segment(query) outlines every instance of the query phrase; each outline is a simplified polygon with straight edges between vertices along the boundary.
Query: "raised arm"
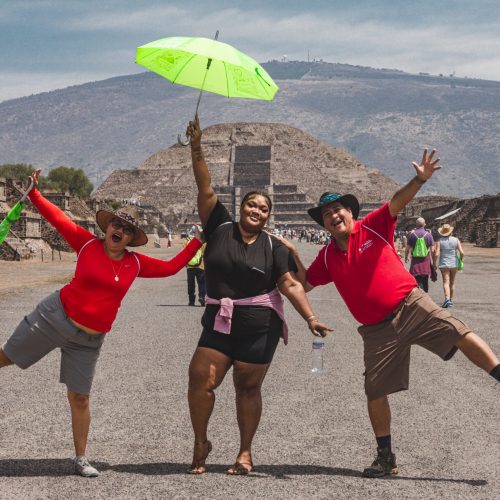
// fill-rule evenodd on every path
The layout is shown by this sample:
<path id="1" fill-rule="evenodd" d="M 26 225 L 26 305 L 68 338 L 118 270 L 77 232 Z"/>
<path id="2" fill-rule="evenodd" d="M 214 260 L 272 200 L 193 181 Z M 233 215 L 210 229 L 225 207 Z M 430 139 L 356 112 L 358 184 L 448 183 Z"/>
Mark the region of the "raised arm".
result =
<path id="1" fill-rule="evenodd" d="M 77 253 L 78 253 L 84 244 L 88 241 L 96 238 L 96 236 L 75 223 L 58 207 L 42 196 L 42 194 L 37 190 L 40 170 L 36 170 L 29 178 L 33 180 L 34 186 L 28 196 L 30 200 L 40 213 L 58 232 Z"/>
<path id="2" fill-rule="evenodd" d="M 415 167 L 416 175 L 410 182 L 395 193 L 389 203 L 389 210 L 392 217 L 396 217 L 401 210 L 412 200 L 423 185 L 433 174 L 437 170 L 442 168 L 438 165 L 440 158 L 433 160 L 433 157 L 437 150 L 433 149 L 429 155 L 427 150 L 425 148 L 422 158 L 421 163 L 412 162 L 414 169 Z"/>
<path id="3" fill-rule="evenodd" d="M 186 131 L 186 135 L 191 138 L 191 150 L 193 170 L 198 190 L 198 195 L 197 200 L 199 217 L 204 228 L 213 209 L 217 201 L 217 197 L 211 185 L 211 176 L 202 151 L 201 142 L 202 133 L 197 113 L 194 121 L 190 121 Z"/>

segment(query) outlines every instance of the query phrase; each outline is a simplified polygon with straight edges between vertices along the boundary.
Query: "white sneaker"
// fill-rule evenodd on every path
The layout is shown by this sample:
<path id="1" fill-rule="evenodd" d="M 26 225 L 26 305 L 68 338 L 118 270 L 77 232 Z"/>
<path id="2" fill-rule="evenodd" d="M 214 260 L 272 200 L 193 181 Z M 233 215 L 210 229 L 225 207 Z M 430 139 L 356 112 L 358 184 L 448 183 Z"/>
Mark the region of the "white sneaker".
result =
<path id="1" fill-rule="evenodd" d="M 72 459 L 74 463 L 74 469 L 75 473 L 84 477 L 97 477 L 99 474 L 98 470 L 92 466 L 90 464 L 88 460 L 85 456 L 77 456 Z"/>

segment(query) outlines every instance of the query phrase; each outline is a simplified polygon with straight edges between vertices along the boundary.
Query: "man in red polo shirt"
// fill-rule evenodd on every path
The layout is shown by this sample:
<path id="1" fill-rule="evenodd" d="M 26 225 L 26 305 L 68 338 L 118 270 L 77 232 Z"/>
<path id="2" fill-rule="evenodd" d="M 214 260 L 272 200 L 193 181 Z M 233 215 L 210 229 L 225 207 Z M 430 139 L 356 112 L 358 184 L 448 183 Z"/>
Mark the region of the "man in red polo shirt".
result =
<path id="1" fill-rule="evenodd" d="M 420 164 L 412 162 L 417 174 L 408 184 L 396 192 L 390 201 L 368 215 L 362 221 L 358 221 L 359 201 L 351 194 L 323 193 L 317 206 L 307 212 L 320 225 L 330 232 L 332 238 L 330 243 L 321 249 L 313 263 L 306 271 L 293 245 L 287 244 L 298 265 L 297 275 L 307 292 L 317 286 L 333 282 L 356 320 L 362 324 L 358 329 L 364 343 L 365 375 L 365 390 L 368 401 L 368 412 L 377 442 L 377 456 L 372 465 L 364 470 L 364 477 L 379 477 L 398 472 L 395 456 L 391 448 L 391 414 L 387 395 L 408 388 L 411 344 L 419 344 L 447 361 L 459 349 L 475 364 L 493 376 L 496 380 L 500 380 L 500 362 L 488 345 L 463 323 L 435 304 L 429 296 L 417 287 L 416 279 L 407 271 L 395 250 L 393 238 L 398 213 L 410 202 L 425 182 L 440 168 L 439 159 L 433 160 L 436 150 L 425 150 Z"/>

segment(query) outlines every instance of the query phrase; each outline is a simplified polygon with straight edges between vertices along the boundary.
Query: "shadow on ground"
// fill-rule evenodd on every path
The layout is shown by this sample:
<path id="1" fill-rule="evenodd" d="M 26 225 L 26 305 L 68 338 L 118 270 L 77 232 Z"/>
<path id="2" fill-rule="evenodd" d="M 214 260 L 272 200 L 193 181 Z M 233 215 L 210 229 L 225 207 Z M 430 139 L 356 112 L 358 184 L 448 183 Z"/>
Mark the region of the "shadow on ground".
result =
<path id="1" fill-rule="evenodd" d="M 0 477 L 66 476 L 73 473 L 72 462 L 68 459 L 5 459 L 0 461 Z M 314 465 L 262 465 L 258 466 L 248 477 L 253 478 L 259 478 L 272 477 L 276 479 L 289 479 L 293 476 L 323 475 L 332 476 L 357 477 L 363 480 L 369 480 L 361 477 L 361 471 L 343 468 Z M 93 465 L 102 472 L 109 471 L 132 474 L 153 475 L 171 475 L 186 474 L 188 469 L 188 463 L 167 463 L 118 464 L 112 465 L 107 463 L 91 461 Z M 484 486 L 488 484 L 486 480 L 473 479 L 439 478 L 402 476 L 398 475 L 387 479 L 396 480 L 425 481 L 443 483 L 451 483 L 466 484 L 472 486 Z M 226 474 L 228 464 L 210 464 L 208 474 L 215 473 Z"/>

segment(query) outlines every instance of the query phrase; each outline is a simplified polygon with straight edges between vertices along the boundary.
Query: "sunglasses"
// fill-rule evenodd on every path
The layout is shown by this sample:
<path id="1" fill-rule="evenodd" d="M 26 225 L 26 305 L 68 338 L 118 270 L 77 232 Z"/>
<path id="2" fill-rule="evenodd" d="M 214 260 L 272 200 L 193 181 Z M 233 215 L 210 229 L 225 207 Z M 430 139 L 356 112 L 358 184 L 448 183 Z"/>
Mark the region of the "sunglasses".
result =
<path id="1" fill-rule="evenodd" d="M 130 236 L 134 236 L 135 234 L 135 228 L 129 224 L 123 222 L 120 220 L 114 219 L 109 223 L 112 225 L 113 229 L 118 229 L 116 230 L 122 229 L 123 233 Z"/>

